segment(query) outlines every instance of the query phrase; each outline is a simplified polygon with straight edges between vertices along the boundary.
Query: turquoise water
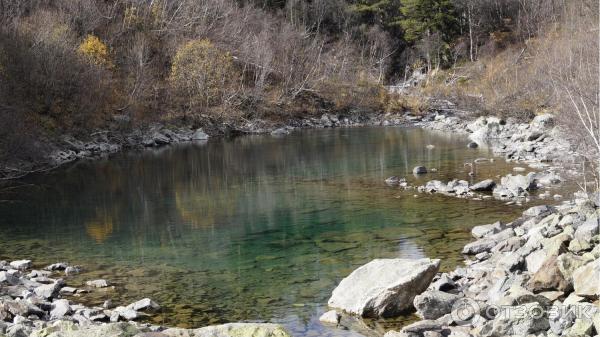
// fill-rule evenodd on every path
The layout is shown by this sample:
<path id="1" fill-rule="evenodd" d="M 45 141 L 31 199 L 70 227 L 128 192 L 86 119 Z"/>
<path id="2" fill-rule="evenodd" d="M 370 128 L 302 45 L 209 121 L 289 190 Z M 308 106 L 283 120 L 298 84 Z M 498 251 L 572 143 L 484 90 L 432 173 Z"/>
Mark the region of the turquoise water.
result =
<path id="1" fill-rule="evenodd" d="M 392 175 L 405 176 L 413 183 L 434 179 L 469 178 L 463 163 L 482 157 L 492 157 L 487 148 L 467 149 L 464 136 L 407 128 L 351 128 L 296 131 L 282 139 L 266 135 L 212 140 L 207 143 L 191 144 L 123 154 L 104 160 L 79 163 L 43 176 L 28 178 L 27 185 L 4 197 L 8 202 L 0 203 L 0 258 L 31 258 L 39 265 L 64 260 L 85 266 L 86 271 L 77 277 L 65 279 L 69 285 L 80 286 L 85 279 L 104 277 L 116 283 L 116 290 L 98 291 L 74 300 L 96 305 L 109 298 L 120 304 L 148 295 L 164 306 L 164 312 L 150 319 L 156 323 L 192 327 L 235 321 L 269 321 L 282 323 L 296 336 L 359 335 L 354 332 L 322 326 L 318 320 L 335 285 L 356 267 L 375 258 L 390 257 L 430 257 L 443 259 L 443 268 L 450 269 L 461 262 L 460 248 L 470 240 L 469 229 L 475 225 L 514 218 L 521 210 L 496 201 L 471 201 L 440 196 L 421 195 L 385 186 L 382 180 Z M 502 160 L 479 166 L 477 181 L 509 171 Z M 364 327 L 379 332 L 412 319 L 405 317 L 394 321 L 368 321 Z M 416 164 L 439 170 L 420 178 L 409 174 Z"/>

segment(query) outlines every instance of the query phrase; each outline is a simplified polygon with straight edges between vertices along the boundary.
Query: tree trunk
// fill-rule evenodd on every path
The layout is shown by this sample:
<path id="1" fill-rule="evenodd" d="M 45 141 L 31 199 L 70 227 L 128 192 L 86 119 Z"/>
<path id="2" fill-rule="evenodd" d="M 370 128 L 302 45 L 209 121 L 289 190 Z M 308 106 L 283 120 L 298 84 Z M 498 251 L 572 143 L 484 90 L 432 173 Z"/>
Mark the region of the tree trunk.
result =
<path id="1" fill-rule="evenodd" d="M 468 19 L 469 31 L 469 35 L 470 45 L 469 43 L 470 49 L 470 61 L 472 62 L 474 61 L 473 48 L 473 33 L 472 14 L 472 4 L 470 0 L 467 6 L 468 8 Z"/>

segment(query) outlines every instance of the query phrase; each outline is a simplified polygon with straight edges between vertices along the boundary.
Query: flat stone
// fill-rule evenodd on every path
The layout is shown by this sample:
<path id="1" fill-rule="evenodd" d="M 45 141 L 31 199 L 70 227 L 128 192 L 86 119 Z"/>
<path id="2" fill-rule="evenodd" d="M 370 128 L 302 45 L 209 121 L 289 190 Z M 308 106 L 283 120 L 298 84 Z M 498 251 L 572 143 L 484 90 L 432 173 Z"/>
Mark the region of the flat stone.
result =
<path id="1" fill-rule="evenodd" d="M 439 323 L 433 320 L 421 320 L 423 321 L 416 322 L 402 328 L 401 332 L 407 333 L 422 334 L 427 331 L 438 331 L 442 329 L 442 325 Z"/>
<path id="2" fill-rule="evenodd" d="M 59 294 L 64 295 L 72 295 L 76 293 L 77 292 L 77 288 L 71 287 L 64 287 L 60 289 Z"/>

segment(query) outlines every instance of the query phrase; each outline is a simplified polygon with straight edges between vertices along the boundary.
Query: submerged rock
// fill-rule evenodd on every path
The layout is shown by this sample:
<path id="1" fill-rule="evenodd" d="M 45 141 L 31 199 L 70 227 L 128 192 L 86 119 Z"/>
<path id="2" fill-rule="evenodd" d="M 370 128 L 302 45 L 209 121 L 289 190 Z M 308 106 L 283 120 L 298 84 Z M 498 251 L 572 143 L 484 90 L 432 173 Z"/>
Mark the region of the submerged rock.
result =
<path id="1" fill-rule="evenodd" d="M 423 166 L 417 166 L 413 168 L 413 174 L 418 175 L 422 174 L 426 174 L 427 172 L 427 168 Z"/>
<path id="2" fill-rule="evenodd" d="M 401 180 L 402 179 L 396 176 L 391 176 L 385 180 L 385 183 L 389 186 L 397 186 L 400 184 Z"/>
<path id="3" fill-rule="evenodd" d="M 96 288 L 101 288 L 108 287 L 109 285 L 108 281 L 107 281 L 103 279 L 99 279 L 95 280 L 87 281 L 86 284 L 88 286 Z"/>
<path id="4" fill-rule="evenodd" d="M 48 266 L 44 269 L 51 271 L 61 270 L 65 270 L 69 265 L 65 262 L 58 262 L 60 263 L 55 263 Z"/>
<path id="5" fill-rule="evenodd" d="M 426 258 L 417 260 L 409 259 L 376 259 L 358 268 L 340 282 L 333 292 L 328 302 L 329 307 L 342 309 L 347 312 L 365 317 L 393 317 L 412 308 L 415 296 L 423 292 L 429 285 L 439 268 L 439 260 Z"/>

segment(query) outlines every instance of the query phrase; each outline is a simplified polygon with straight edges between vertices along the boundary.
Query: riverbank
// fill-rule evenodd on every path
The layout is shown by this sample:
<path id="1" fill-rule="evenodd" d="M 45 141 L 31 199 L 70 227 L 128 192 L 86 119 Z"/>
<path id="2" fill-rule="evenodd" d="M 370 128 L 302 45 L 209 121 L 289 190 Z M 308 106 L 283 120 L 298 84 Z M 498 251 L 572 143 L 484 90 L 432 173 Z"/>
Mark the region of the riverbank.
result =
<path id="1" fill-rule="evenodd" d="M 579 160 L 570 147 L 565 134 L 558 128 L 554 128 L 554 118 L 550 115 L 537 116 L 531 123 L 520 123 L 512 119 L 504 120 L 493 117 L 482 117 L 475 119 L 455 111 L 451 102 L 440 100 L 434 100 L 429 103 L 431 111 L 415 115 L 410 113 L 388 113 L 353 110 L 335 113 L 324 113 L 317 117 L 292 118 L 282 121 L 259 119 L 249 121 L 239 120 L 216 122 L 206 122 L 201 128 L 195 128 L 182 122 L 174 123 L 158 123 L 137 127 L 132 127 L 128 118 L 113 118 L 106 128 L 78 138 L 71 135 L 66 135 L 54 140 L 44 141 L 47 154 L 33 161 L 6 163 L 0 168 L 0 176 L 3 181 L 20 178 L 32 173 L 48 171 L 76 161 L 102 158 L 119 152 L 161 147 L 188 142 L 206 142 L 209 138 L 222 137 L 232 137 L 247 134 L 271 134 L 275 136 L 283 136 L 296 129 L 374 126 L 413 126 L 453 133 L 468 134 L 474 145 L 491 146 L 495 154 L 505 156 L 507 160 L 532 163 L 539 162 L 551 162 L 572 163 Z"/>
<path id="2" fill-rule="evenodd" d="M 105 129 L 96 131 L 84 137 L 77 138 L 71 135 L 66 135 L 54 140 L 48 140 L 44 141 L 47 154 L 33 161 L 5 163 L 0 169 L 0 177 L 4 180 L 18 179 L 32 173 L 49 171 L 76 161 L 103 158 L 124 151 L 163 147 L 170 145 L 192 142 L 206 142 L 209 138 L 228 137 L 253 134 L 271 134 L 275 136 L 283 136 L 295 129 L 320 128 L 403 125 L 407 123 L 406 114 L 387 114 L 356 110 L 351 110 L 346 112 L 332 113 L 324 113 L 316 117 L 296 118 L 289 118 L 283 121 L 265 119 L 243 120 L 237 120 L 214 122 L 209 121 L 202 123 L 202 127 L 195 127 L 184 122 L 162 123 L 155 123 L 137 127 L 132 127 L 129 118 L 114 118 Z"/>

